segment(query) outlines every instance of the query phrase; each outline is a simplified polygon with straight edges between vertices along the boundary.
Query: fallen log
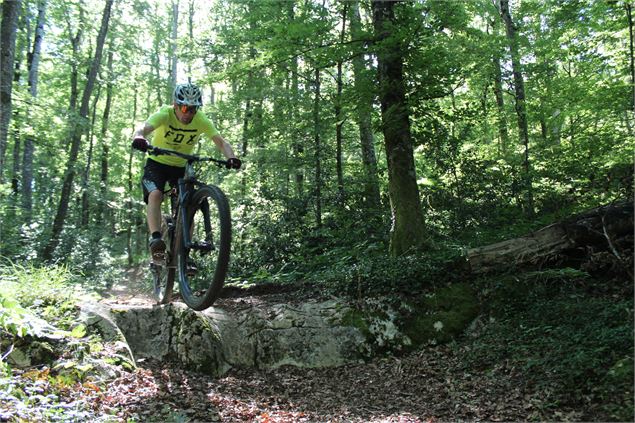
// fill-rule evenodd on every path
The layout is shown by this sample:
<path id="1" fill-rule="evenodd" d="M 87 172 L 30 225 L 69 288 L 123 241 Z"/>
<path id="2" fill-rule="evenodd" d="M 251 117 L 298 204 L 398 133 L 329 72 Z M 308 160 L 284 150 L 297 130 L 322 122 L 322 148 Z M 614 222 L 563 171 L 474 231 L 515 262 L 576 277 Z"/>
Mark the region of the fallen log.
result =
<path id="1" fill-rule="evenodd" d="M 540 268 L 561 265 L 592 269 L 587 267 L 594 261 L 597 266 L 597 258 L 601 256 L 611 262 L 611 267 L 618 267 L 632 278 L 633 258 L 633 200 L 625 200 L 592 209 L 548 226 L 524 236 L 468 250 L 466 258 L 472 273 L 478 274 L 515 268 Z"/>

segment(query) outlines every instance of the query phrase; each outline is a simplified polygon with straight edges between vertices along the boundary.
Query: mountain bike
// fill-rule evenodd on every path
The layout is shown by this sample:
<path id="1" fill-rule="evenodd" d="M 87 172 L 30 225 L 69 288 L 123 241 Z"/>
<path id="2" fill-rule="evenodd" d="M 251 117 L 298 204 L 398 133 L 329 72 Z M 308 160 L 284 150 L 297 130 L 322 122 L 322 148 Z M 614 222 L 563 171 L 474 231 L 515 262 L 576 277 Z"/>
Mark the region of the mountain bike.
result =
<path id="1" fill-rule="evenodd" d="M 168 304 L 172 299 L 175 277 L 178 276 L 179 292 L 184 302 L 191 308 L 198 311 L 206 309 L 213 304 L 222 289 L 228 268 L 230 255 L 231 233 L 231 221 L 228 201 L 221 189 L 213 185 L 208 185 L 197 179 L 194 164 L 204 162 L 210 162 L 220 167 L 228 165 L 226 161 L 184 154 L 151 146 L 147 148 L 150 155 L 172 155 L 187 159 L 184 175 L 170 191 L 170 204 L 171 214 L 162 216 L 162 236 L 166 244 L 166 249 L 163 260 L 152 261 L 150 265 L 154 288 L 153 292 L 158 304 Z"/>

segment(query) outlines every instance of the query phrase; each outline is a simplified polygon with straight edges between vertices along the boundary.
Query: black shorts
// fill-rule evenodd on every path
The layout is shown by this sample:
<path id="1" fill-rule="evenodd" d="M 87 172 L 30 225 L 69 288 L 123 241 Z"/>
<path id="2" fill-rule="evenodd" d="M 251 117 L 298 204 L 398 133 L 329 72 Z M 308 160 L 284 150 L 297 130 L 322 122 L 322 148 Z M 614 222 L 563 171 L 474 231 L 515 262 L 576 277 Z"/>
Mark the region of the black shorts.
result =
<path id="1" fill-rule="evenodd" d="M 160 190 L 164 193 L 166 182 L 168 182 L 172 187 L 176 186 L 177 180 L 184 175 L 185 167 L 176 167 L 160 163 L 150 159 L 148 159 L 144 167 L 144 171 L 142 179 L 142 185 L 144 201 L 147 204 L 149 193 L 155 190 Z"/>

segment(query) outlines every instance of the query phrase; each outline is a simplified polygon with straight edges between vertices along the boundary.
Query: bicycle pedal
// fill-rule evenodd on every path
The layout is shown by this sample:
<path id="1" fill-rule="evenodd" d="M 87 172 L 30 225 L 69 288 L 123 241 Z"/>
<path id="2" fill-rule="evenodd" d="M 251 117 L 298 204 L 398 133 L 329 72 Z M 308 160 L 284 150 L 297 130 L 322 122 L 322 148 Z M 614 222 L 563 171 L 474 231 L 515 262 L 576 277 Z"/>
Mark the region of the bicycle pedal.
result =
<path id="1" fill-rule="evenodd" d="M 197 275 L 198 269 L 195 263 L 189 262 L 187 265 L 186 271 L 186 275 L 189 277 L 193 277 Z"/>
<path id="2" fill-rule="evenodd" d="M 215 250 L 215 246 L 211 243 L 206 241 L 202 241 L 195 244 L 194 244 L 192 248 L 199 250 L 203 252 L 207 252 Z"/>

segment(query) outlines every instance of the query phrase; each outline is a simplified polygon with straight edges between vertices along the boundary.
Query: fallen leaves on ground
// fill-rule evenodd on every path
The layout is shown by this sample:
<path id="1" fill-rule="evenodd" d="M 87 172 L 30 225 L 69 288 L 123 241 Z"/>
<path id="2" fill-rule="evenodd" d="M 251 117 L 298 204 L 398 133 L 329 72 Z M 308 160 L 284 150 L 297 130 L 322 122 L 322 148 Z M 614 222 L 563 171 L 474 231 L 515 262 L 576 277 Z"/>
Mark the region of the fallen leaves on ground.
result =
<path id="1" fill-rule="evenodd" d="M 144 367 L 117 380 L 109 386 L 102 405 L 108 410 L 119 409 L 118 419 L 125 420 L 131 418 L 142 421 L 202 421 L 283 423 L 288 422 L 397 422 L 410 423 L 465 420 L 510 421 L 556 417 L 549 414 L 539 393 L 523 392 L 522 374 L 502 363 L 498 368 L 478 372 L 462 366 L 460 349 L 444 346 L 422 350 L 406 357 L 377 359 L 371 362 L 326 369 L 303 369 L 292 367 L 265 370 L 249 369 L 234 369 L 219 379 L 173 367 L 169 363 L 149 362 L 141 363 Z M 558 410 L 570 419 L 575 420 L 579 415 L 573 410 Z"/>

